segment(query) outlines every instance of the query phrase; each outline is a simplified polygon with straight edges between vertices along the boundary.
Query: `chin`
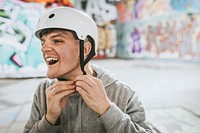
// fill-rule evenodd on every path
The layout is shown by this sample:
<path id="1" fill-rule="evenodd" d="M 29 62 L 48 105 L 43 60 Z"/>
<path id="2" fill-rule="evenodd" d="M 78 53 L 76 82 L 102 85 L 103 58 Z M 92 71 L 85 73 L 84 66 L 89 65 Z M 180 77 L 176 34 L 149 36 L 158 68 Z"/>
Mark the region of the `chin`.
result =
<path id="1" fill-rule="evenodd" d="M 55 79 L 57 77 L 47 75 L 47 78 L 51 79 Z"/>
<path id="2" fill-rule="evenodd" d="M 46 78 L 53 79 L 59 77 L 58 75 L 52 74 L 47 72 L 46 76 L 48 77 Z"/>

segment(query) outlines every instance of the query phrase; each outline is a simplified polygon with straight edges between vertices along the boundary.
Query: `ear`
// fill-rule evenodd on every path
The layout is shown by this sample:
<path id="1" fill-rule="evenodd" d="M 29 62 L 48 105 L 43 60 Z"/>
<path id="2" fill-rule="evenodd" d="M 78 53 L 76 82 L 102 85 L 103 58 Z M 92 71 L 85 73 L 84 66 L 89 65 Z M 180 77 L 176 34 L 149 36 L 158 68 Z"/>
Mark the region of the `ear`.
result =
<path id="1" fill-rule="evenodd" d="M 84 42 L 84 57 L 87 57 L 90 52 L 92 48 L 92 44 L 88 41 Z"/>

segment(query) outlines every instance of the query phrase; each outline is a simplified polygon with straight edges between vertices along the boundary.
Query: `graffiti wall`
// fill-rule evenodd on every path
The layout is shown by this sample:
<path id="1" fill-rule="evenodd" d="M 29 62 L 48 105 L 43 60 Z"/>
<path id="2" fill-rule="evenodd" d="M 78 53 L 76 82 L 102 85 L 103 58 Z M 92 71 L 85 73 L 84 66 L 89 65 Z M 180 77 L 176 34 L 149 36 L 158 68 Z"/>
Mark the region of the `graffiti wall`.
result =
<path id="1" fill-rule="evenodd" d="M 40 76 L 45 68 L 43 64 L 43 61 L 40 50 L 40 46 L 36 44 L 40 44 L 39 40 L 34 37 L 34 32 L 36 23 L 38 18 L 43 10 L 44 9 L 42 5 L 35 3 L 29 4 L 19 1 L 14 1 L 4 0 L 6 1 L 1 1 L 0 10 L 0 58 L 1 56 L 0 63 L 0 77 L 19 77 Z"/>
<path id="2" fill-rule="evenodd" d="M 188 59 L 200 59 L 200 9 L 200 1 L 198 0 L 141 0 L 125 0 L 127 1 L 118 2 L 117 5 L 119 17 L 118 16 L 117 30 L 118 44 L 117 53 L 117 57 L 126 58 L 138 57 L 139 58 L 151 58 Z"/>
<path id="3" fill-rule="evenodd" d="M 21 78 L 28 77 L 36 77 L 45 76 L 46 66 L 42 57 L 40 49 L 41 49 L 40 42 L 34 35 L 36 24 L 41 14 L 49 8 L 57 6 L 69 6 L 84 11 L 92 17 L 98 26 L 99 38 L 98 51 L 96 59 L 109 58 L 148 58 L 193 59 L 200 59 L 200 0 L 119 0 L 60 0 L 62 1 L 54 0 L 0 0 L 0 71 L 0 78 L 11 77 L 17 77 Z"/>

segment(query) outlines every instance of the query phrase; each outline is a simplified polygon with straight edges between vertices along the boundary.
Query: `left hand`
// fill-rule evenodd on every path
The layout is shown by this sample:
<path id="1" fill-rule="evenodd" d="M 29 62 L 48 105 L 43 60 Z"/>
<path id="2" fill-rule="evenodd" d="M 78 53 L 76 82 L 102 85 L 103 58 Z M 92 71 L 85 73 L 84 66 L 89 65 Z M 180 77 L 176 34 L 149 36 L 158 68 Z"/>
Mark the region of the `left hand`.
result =
<path id="1" fill-rule="evenodd" d="M 80 94 L 85 102 L 93 111 L 97 112 L 100 116 L 105 113 L 110 106 L 111 104 L 110 100 L 108 98 L 102 82 L 102 81 L 94 77 L 87 75 L 83 75 L 76 77 L 75 81 L 76 89 Z"/>

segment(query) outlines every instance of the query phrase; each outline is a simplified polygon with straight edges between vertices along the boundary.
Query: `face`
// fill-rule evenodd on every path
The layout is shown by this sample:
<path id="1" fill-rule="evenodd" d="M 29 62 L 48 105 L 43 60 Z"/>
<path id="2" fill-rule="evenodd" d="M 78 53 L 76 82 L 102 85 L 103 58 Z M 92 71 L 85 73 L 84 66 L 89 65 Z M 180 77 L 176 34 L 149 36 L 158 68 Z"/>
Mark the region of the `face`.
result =
<path id="1" fill-rule="evenodd" d="M 71 32 L 62 30 L 56 30 L 46 34 L 44 34 L 41 39 L 43 57 L 48 67 L 47 76 L 49 78 L 56 78 L 60 77 L 61 78 L 71 79 L 75 77 L 81 73 L 79 62 L 79 41 L 75 39 L 74 35 Z"/>

